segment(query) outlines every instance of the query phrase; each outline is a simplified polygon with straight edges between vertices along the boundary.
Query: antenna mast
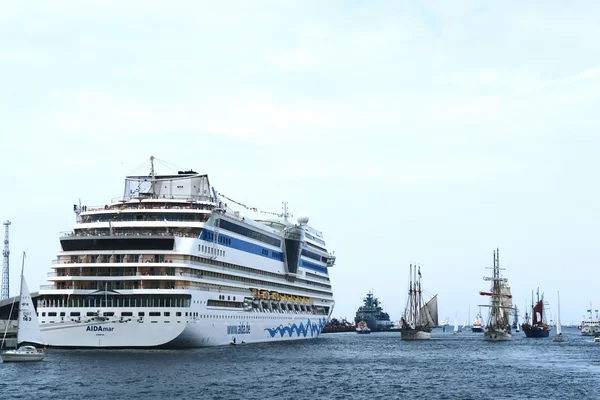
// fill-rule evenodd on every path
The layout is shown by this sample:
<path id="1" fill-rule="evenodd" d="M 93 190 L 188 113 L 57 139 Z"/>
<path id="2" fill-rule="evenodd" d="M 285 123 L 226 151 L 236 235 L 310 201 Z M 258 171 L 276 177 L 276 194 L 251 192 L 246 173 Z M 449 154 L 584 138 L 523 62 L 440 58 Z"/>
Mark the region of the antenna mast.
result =
<path id="1" fill-rule="evenodd" d="M 155 179 L 154 160 L 154 156 L 151 156 L 150 158 L 151 170 L 150 175 L 151 173 L 151 182 L 152 198 L 155 198 Z"/>
<path id="2" fill-rule="evenodd" d="M 283 201 L 283 217 L 285 221 L 287 221 L 289 216 L 288 209 L 288 203 L 287 201 Z"/>
<path id="3" fill-rule="evenodd" d="M 9 257 L 10 253 L 9 248 L 9 227 L 11 222 L 7 220 L 3 223 L 5 227 L 5 234 L 3 254 L 3 259 L 2 280 L 1 291 L 0 296 L 2 300 L 9 298 Z"/>

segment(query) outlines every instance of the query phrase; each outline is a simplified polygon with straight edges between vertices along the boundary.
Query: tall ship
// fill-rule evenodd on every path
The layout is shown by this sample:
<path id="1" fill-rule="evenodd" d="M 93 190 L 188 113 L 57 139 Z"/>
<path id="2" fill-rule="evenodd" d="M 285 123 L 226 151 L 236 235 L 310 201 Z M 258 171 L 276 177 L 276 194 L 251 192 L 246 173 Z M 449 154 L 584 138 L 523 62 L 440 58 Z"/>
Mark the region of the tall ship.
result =
<path id="1" fill-rule="evenodd" d="M 484 340 L 489 341 L 508 341 L 512 339 L 509 317 L 512 310 L 512 295 L 506 278 L 500 277 L 499 254 L 499 249 L 496 249 L 493 254 L 493 277 L 484 277 L 484 281 L 492 281 L 491 290 L 488 292 L 480 292 L 480 295 L 490 297 L 490 305 L 482 305 L 489 308 L 489 312 L 488 321 L 484 329 Z"/>
<path id="2" fill-rule="evenodd" d="M 363 305 L 358 308 L 355 318 L 355 324 L 359 324 L 363 320 L 372 332 L 386 331 L 392 329 L 393 323 L 390 319 L 389 315 L 385 312 L 384 312 L 378 299 L 374 297 L 372 292 L 369 292 L 363 300 Z"/>
<path id="3" fill-rule="evenodd" d="M 526 312 L 524 324 L 522 324 L 522 328 L 527 338 L 544 338 L 549 337 L 551 328 L 546 319 L 546 311 L 544 305 L 543 293 L 540 299 L 539 288 L 537 289 L 537 301 L 534 306 L 533 299 L 533 291 L 532 294 L 532 298 L 531 317 Z"/>
<path id="4" fill-rule="evenodd" d="M 431 298 L 428 302 L 424 303 L 421 280 L 422 276 L 419 268 L 411 264 L 410 267 L 408 296 L 404 314 L 401 320 L 401 339 L 406 340 L 426 340 L 431 339 L 431 335 L 432 329 L 438 325 L 438 315 L 437 294 Z"/>
<path id="5" fill-rule="evenodd" d="M 598 316 L 598 310 L 594 310 L 596 311 L 595 317 L 592 313 L 593 309 L 590 303 L 590 309 L 586 310 L 589 314 L 588 318 L 582 320 L 581 327 L 581 336 L 592 336 L 596 337 L 600 336 L 600 320 Z"/>
<path id="6" fill-rule="evenodd" d="M 511 328 L 515 330 L 517 332 L 519 332 L 519 314 L 517 306 L 515 304 L 513 311 L 513 322 Z"/>
<path id="7" fill-rule="evenodd" d="M 48 345 L 58 347 L 110 348 L 199 347 L 243 343 L 311 339 L 319 336 L 333 310 L 334 300 L 328 269 L 335 264 L 336 258 L 328 249 L 321 232 L 308 225 L 309 217 L 302 215 L 293 224 L 284 201 L 284 212 L 265 219 L 253 219 L 229 208 L 225 200 L 255 212 L 260 211 L 226 197 L 212 187 L 208 177 L 191 170 L 164 175 L 155 175 L 154 157 L 150 158 L 150 174 L 125 177 L 124 195 L 100 207 L 75 205 L 76 224 L 73 231 L 60 234 L 61 246 L 48 277 L 49 284 L 40 288 L 37 306 L 42 336 Z"/>

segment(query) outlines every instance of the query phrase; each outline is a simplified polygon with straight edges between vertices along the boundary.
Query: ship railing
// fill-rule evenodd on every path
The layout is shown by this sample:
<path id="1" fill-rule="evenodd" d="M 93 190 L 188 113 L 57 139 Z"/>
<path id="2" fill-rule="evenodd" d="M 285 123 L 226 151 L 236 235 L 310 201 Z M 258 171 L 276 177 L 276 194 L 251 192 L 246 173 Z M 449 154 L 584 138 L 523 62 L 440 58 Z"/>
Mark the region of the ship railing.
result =
<path id="1" fill-rule="evenodd" d="M 204 195 L 159 195 L 154 198 L 149 192 L 148 194 L 123 196 L 118 196 L 111 199 L 111 204 L 121 203 L 125 203 L 136 200 L 140 201 L 149 199 L 154 200 L 175 200 L 191 202 L 199 202 L 215 203 L 215 199 L 213 197 Z"/>
<path id="2" fill-rule="evenodd" d="M 83 206 L 81 212 L 82 215 L 88 215 L 91 213 L 96 213 L 100 211 L 105 211 L 113 213 L 116 211 L 131 210 L 188 210 L 211 211 L 214 209 L 215 205 L 212 203 L 194 203 L 183 205 L 178 205 L 154 203 L 139 203 L 135 204 L 125 203 L 121 203 L 120 205 L 111 207 L 107 205 L 103 206 L 96 206 L 92 207 L 88 206 Z M 95 215 L 102 215 L 105 213 L 99 213 Z"/>
<path id="3" fill-rule="evenodd" d="M 165 287 L 154 288 L 156 287 L 136 287 L 132 286 L 122 287 L 114 287 L 108 286 L 107 289 L 112 290 L 185 290 L 196 290 L 208 292 L 228 292 L 244 294 L 249 294 L 249 290 L 245 289 L 228 287 L 222 289 L 191 285 L 183 285 L 179 284 L 169 288 Z M 59 287 L 52 285 L 40 285 L 39 290 L 50 291 L 68 290 L 103 291 L 106 287 L 101 284 L 97 286 L 79 285 L 70 285 L 67 287 Z"/>
<path id="4" fill-rule="evenodd" d="M 75 237 L 95 237 L 102 236 L 100 237 L 119 236 L 164 236 L 169 237 L 176 236 L 181 237 L 196 238 L 199 236 L 196 234 L 188 233 L 172 232 L 168 232 L 165 230 L 141 231 L 127 232 L 119 232 L 119 230 L 124 228 L 116 228 L 116 232 L 111 233 L 107 231 L 82 232 L 66 231 L 60 232 L 59 236 L 60 238 Z"/>
<path id="5" fill-rule="evenodd" d="M 110 274 L 98 273 L 90 274 L 92 273 L 86 273 L 82 274 L 76 273 L 51 272 L 48 272 L 47 275 L 49 277 L 103 277 L 120 277 L 137 276 L 141 276 L 141 274 L 137 272 L 126 272 Z"/>

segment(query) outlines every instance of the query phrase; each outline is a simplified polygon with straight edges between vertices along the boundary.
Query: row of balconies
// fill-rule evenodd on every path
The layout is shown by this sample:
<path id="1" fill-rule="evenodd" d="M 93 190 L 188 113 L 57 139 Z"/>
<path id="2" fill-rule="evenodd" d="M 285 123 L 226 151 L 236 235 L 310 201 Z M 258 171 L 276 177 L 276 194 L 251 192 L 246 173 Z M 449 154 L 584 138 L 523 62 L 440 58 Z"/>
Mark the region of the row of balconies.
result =
<path id="1" fill-rule="evenodd" d="M 151 255 L 143 254 L 145 255 L 129 254 L 102 254 L 98 255 L 88 255 L 80 256 L 76 255 L 70 256 L 62 256 L 52 261 L 52 265 L 67 264 L 90 263 L 173 263 L 173 261 L 178 262 L 189 260 L 189 257 L 157 255 Z"/>

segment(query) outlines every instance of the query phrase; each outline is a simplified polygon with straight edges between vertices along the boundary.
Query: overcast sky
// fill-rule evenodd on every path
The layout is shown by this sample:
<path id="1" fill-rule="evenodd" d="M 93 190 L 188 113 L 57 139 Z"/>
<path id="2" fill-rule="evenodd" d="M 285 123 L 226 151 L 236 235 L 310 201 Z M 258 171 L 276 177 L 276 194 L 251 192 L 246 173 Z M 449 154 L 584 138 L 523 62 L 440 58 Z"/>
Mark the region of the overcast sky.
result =
<path id="1" fill-rule="evenodd" d="M 331 278 L 337 303 L 333 316 L 351 318 L 367 291 L 372 289 L 396 321 L 406 304 L 409 262 L 421 264 L 424 289 L 439 294 L 440 319 L 474 317 L 478 305 L 488 302 L 477 293 L 490 287 L 482 278 L 490 272 L 493 248 L 500 247 L 500 262 L 521 310 L 538 286 L 556 313 L 556 291 L 560 289 L 563 323 L 580 321 L 591 301 L 600 309 L 598 291 L 599 161 L 600 31 L 598 2 L 520 1 L 379 1 L 227 2 L 97 1 L 7 2 L 0 10 L 0 113 L 2 188 L 0 218 L 11 220 L 11 294 L 17 294 L 21 251 L 27 250 L 26 276 L 33 292 L 43 284 L 59 249 L 58 233 L 74 228 L 73 204 L 103 205 L 122 193 L 124 178 L 152 155 L 180 167 L 209 174 L 212 184 L 228 197 L 267 210 L 279 211 L 285 199 L 293 212 L 305 211 L 338 256 Z M 172 172 L 158 164 L 158 172 Z"/>

